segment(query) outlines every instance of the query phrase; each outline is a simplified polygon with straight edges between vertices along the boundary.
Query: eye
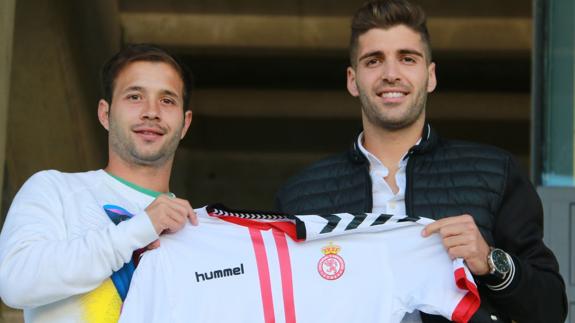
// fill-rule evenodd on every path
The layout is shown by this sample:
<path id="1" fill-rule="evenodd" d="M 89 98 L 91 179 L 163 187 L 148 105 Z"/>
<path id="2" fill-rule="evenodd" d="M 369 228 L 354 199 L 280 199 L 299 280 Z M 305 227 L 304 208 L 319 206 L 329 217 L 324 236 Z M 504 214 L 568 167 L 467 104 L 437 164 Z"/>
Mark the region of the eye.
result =
<path id="1" fill-rule="evenodd" d="M 142 99 L 142 96 L 139 94 L 129 94 L 125 97 L 129 100 L 132 101 L 138 101 Z"/>
<path id="2" fill-rule="evenodd" d="M 417 59 L 413 57 L 409 56 L 405 56 L 401 59 L 404 63 L 413 64 L 417 63 Z"/>
<path id="3" fill-rule="evenodd" d="M 161 101 L 163 104 L 170 105 L 175 105 L 176 103 L 176 101 L 174 99 L 170 98 L 162 98 Z"/>
<path id="4" fill-rule="evenodd" d="M 379 58 L 374 57 L 366 59 L 365 64 L 365 66 L 370 67 L 378 66 L 381 61 Z"/>

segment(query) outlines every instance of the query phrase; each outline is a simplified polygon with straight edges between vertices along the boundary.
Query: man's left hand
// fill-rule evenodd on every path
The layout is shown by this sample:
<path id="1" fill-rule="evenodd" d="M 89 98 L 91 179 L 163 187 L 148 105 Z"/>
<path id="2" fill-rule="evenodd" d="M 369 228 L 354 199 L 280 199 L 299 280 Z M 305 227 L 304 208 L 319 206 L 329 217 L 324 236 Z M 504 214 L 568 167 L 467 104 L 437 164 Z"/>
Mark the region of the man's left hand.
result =
<path id="1" fill-rule="evenodd" d="M 427 237 L 434 233 L 440 234 L 443 243 L 446 248 L 449 255 L 453 258 L 463 258 L 471 272 L 476 275 L 484 275 L 490 272 L 489 266 L 487 262 L 487 258 L 490 251 L 490 247 L 480 233 L 478 228 L 472 216 L 468 214 L 454 216 L 440 219 L 426 226 L 422 232 L 423 237 Z"/>

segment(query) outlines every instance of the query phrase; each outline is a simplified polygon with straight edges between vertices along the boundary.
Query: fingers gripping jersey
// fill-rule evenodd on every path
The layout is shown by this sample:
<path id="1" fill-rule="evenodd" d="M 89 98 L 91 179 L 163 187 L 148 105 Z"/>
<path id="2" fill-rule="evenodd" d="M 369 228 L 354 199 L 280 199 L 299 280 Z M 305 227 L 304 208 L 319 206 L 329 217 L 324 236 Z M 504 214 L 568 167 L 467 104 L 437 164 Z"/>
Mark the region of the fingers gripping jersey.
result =
<path id="1" fill-rule="evenodd" d="M 438 314 L 457 322 L 467 322 L 479 306 L 479 295 L 469 272 L 460 259 L 452 261 L 447 254 L 438 235 L 423 238 L 420 233 L 424 225 L 433 221 L 429 219 L 373 214 L 343 214 L 298 216 L 227 211 L 223 208 L 207 207 L 196 211 L 200 219 L 200 225 L 196 227 L 189 225 L 177 233 L 161 236 L 161 247 L 148 252 L 143 256 L 135 273 L 124 305 L 120 322 L 368 322 L 400 322 L 405 313 L 416 309 L 431 314 Z"/>

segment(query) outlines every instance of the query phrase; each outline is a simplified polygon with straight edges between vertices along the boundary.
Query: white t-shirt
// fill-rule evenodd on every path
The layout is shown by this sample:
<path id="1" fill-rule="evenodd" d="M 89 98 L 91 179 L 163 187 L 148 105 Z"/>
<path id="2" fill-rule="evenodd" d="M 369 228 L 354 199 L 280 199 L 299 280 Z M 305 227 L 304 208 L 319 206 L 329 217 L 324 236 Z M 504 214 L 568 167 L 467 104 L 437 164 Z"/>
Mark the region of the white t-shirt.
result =
<path id="1" fill-rule="evenodd" d="M 5 303 L 12 307 L 24 309 L 25 322 L 41 323 L 82 322 L 114 322 L 118 320 L 122 301 L 113 272 L 118 270 L 131 260 L 133 251 L 144 246 L 157 239 L 157 234 L 144 209 L 155 199 L 150 192 L 144 192 L 119 181 L 102 170 L 79 173 L 65 173 L 52 170 L 36 173 L 23 185 L 12 203 L 0 236 L 0 295 Z M 122 216 L 133 215 L 130 220 L 117 224 L 110 220 L 109 212 Z"/>
<path id="2" fill-rule="evenodd" d="M 161 247 L 144 254 L 134 275 L 123 309 L 120 322 L 308 322 L 399 322 L 405 313 L 417 309 L 432 314 L 438 314 L 455 321 L 467 321 L 479 306 L 479 296 L 470 274 L 461 260 L 451 261 L 437 236 L 423 238 L 420 233 L 424 225 L 432 220 L 373 214 L 353 215 L 349 214 L 300 216 L 266 215 L 253 212 L 232 212 L 209 207 L 196 210 L 200 220 L 200 226 L 187 225 L 180 232 L 161 236 Z"/>

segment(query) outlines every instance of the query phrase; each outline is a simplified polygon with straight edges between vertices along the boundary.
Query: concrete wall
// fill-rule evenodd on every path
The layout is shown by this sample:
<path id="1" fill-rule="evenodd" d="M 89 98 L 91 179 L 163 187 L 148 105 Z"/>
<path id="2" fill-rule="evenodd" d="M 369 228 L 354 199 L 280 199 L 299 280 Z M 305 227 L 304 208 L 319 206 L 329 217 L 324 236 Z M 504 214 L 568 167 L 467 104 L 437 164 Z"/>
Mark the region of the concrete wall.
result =
<path id="1" fill-rule="evenodd" d="M 5 148 L 7 133 L 6 128 L 9 104 L 10 78 L 12 50 L 14 19 L 15 0 L 8 0 L 0 2 L 0 44 L 3 44 L 0 47 L 0 197 L 2 196 L 4 179 L 5 159 Z M 0 198 L 0 209 L 2 209 L 3 200 Z M 0 216 L 0 226 L 2 222 Z"/>
<path id="2" fill-rule="evenodd" d="M 0 47 L 0 197 L 2 197 L 4 180 L 5 158 L 5 147 L 7 134 L 6 127 L 9 103 L 10 77 L 12 50 L 15 0 L 6 0 L 0 2 L 0 44 L 3 44 Z M 0 323 L 5 322 L 3 313 L 7 311 L 0 305 Z M 3 207 L 4 201 L 0 198 L 0 211 Z M 0 212 L 0 226 L 2 222 L 2 217 Z"/>
<path id="3" fill-rule="evenodd" d="M 97 100 L 99 96 L 98 69 L 104 59 L 120 46 L 119 30 L 106 30 L 107 26 L 116 26 L 113 1 L 92 2 L 86 1 L 67 1 L 51 2 L 32 0 L 24 0 L 17 3 L 15 25 L 14 50 L 12 69 L 7 150 L 8 190 L 13 193 L 30 175 L 39 170 L 49 168 L 73 171 L 101 167 L 106 159 L 105 132 L 99 129 L 96 116 Z M 95 17 L 103 17 L 99 22 Z"/>

